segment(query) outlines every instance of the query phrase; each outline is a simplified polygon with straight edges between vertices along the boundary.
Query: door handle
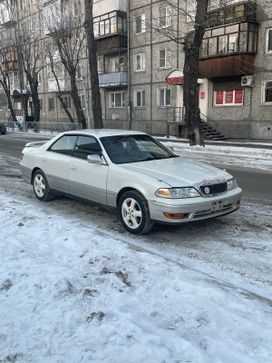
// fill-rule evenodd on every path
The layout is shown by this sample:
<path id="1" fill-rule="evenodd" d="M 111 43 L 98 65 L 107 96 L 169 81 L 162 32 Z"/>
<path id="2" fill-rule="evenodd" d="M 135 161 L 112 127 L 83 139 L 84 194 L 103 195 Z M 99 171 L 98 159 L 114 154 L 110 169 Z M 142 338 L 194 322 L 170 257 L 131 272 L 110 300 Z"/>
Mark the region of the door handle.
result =
<path id="1" fill-rule="evenodd" d="M 70 170 L 77 170 L 77 168 L 75 167 L 70 167 Z"/>

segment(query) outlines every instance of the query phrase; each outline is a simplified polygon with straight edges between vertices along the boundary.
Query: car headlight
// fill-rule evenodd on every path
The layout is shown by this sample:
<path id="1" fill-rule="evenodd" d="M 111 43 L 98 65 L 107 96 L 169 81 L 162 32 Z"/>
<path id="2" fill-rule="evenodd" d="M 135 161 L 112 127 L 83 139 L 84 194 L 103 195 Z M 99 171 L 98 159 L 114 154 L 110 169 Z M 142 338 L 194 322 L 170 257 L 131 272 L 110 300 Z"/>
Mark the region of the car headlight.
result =
<path id="1" fill-rule="evenodd" d="M 227 191 L 229 191 L 234 189 L 238 187 L 238 185 L 235 179 L 234 178 L 228 181 L 227 182 Z"/>
<path id="2" fill-rule="evenodd" d="M 155 193 L 156 196 L 164 198 L 173 199 L 179 199 L 188 198 L 199 197 L 200 195 L 198 191 L 195 188 L 191 187 L 187 187 L 183 188 L 162 188 L 158 189 Z"/>

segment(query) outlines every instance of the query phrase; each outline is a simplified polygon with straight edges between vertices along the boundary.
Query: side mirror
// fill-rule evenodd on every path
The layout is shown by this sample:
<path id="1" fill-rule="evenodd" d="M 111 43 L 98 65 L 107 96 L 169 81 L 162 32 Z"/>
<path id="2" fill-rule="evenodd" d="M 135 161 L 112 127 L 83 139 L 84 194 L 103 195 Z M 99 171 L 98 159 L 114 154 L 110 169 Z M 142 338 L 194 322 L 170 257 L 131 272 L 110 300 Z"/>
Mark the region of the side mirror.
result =
<path id="1" fill-rule="evenodd" d="M 99 165 L 104 164 L 104 160 L 103 159 L 100 155 L 96 154 L 92 154 L 94 155 L 88 155 L 87 157 L 87 161 L 92 164 L 97 164 Z"/>

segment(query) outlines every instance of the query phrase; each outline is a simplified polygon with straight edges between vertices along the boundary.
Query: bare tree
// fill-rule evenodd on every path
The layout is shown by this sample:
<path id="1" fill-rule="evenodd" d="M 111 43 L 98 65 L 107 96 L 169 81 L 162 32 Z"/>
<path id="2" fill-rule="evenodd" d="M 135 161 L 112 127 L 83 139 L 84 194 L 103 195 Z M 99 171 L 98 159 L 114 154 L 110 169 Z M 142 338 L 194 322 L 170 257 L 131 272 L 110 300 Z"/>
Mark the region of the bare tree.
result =
<path id="1" fill-rule="evenodd" d="M 73 103 L 78 121 L 84 129 L 87 127 L 86 120 L 81 104 L 81 101 L 79 95 L 77 83 L 77 73 L 81 57 L 85 44 L 85 35 L 82 29 L 81 18 L 75 18 L 66 8 L 61 9 L 65 14 L 51 14 L 51 21 L 47 23 L 47 25 L 50 35 L 53 44 L 58 53 L 59 58 L 69 76 L 69 80 L 71 85 L 70 93 Z M 55 65 L 51 63 L 51 65 Z"/>
<path id="2" fill-rule="evenodd" d="M 199 67 L 199 55 L 202 42 L 205 32 L 208 4 L 209 0 L 197 0 L 194 28 L 191 32 L 189 32 L 185 38 L 184 49 L 185 54 L 184 69 L 184 95 L 185 117 L 185 122 L 187 129 L 187 136 L 191 145 L 199 144 L 200 145 L 204 145 L 204 138 L 200 128 L 201 120 L 199 106 L 199 93 L 198 89 Z"/>
<path id="3" fill-rule="evenodd" d="M 45 53 L 43 42 L 40 38 L 37 30 L 31 29 L 29 28 L 30 24 L 18 24 L 15 29 L 15 33 L 14 46 L 17 49 L 18 59 L 22 68 L 24 72 L 25 76 L 30 88 L 32 101 L 33 105 L 33 117 L 35 122 L 40 122 L 40 104 L 38 86 L 38 75 L 44 67 Z"/>
<path id="4" fill-rule="evenodd" d="M 64 101 L 63 96 L 63 91 L 62 91 L 59 79 L 59 73 L 56 69 L 56 63 L 54 59 L 54 53 L 53 55 L 52 50 L 49 45 L 47 53 L 48 55 L 50 67 L 55 79 L 57 87 L 57 91 L 56 93 L 57 97 L 61 104 L 67 116 L 71 123 L 74 123 L 74 119 L 70 111 L 69 110 L 67 103 Z"/>
<path id="5" fill-rule="evenodd" d="M 7 98 L 7 101 L 8 107 L 10 111 L 11 120 L 15 122 L 17 122 L 16 113 L 14 109 L 14 107 L 11 92 L 11 87 L 10 76 L 12 71 L 13 71 L 11 67 L 10 69 L 10 64 L 14 63 L 15 59 L 15 52 L 13 48 L 11 47 L 3 47 L 2 45 L 0 53 L 0 57 L 2 58 L 2 62 L 0 64 L 0 83 L 3 88 L 4 91 Z"/>
<path id="6" fill-rule="evenodd" d="M 85 18 L 84 22 L 84 26 L 86 34 L 87 41 L 88 59 L 91 81 L 92 105 L 93 116 L 94 122 L 94 128 L 103 128 L 102 110 L 101 103 L 101 96 L 99 86 L 99 78 L 98 78 L 96 42 L 94 35 L 93 24 L 93 0 L 84 0 Z"/>

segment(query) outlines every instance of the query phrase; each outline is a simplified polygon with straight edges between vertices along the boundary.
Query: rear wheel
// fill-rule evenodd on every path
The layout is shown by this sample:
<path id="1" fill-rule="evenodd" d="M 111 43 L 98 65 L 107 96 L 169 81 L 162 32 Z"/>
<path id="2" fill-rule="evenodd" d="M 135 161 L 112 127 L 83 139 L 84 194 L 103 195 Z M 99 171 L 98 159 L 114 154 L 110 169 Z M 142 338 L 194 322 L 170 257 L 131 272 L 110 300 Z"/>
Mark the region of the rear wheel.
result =
<path id="1" fill-rule="evenodd" d="M 154 224 L 150 220 L 148 204 L 146 200 L 139 192 L 135 191 L 128 191 L 122 195 L 119 201 L 118 206 L 118 213 L 122 223 L 123 227 L 131 233 L 136 234 L 145 234 L 149 232 L 152 228 Z"/>
<path id="2" fill-rule="evenodd" d="M 50 189 L 49 186 L 47 179 L 45 175 L 41 170 L 37 170 L 34 174 L 33 179 L 33 187 L 34 193 L 37 198 L 38 199 L 42 201 L 48 201 L 53 199 L 54 197 L 54 195 Z"/>

